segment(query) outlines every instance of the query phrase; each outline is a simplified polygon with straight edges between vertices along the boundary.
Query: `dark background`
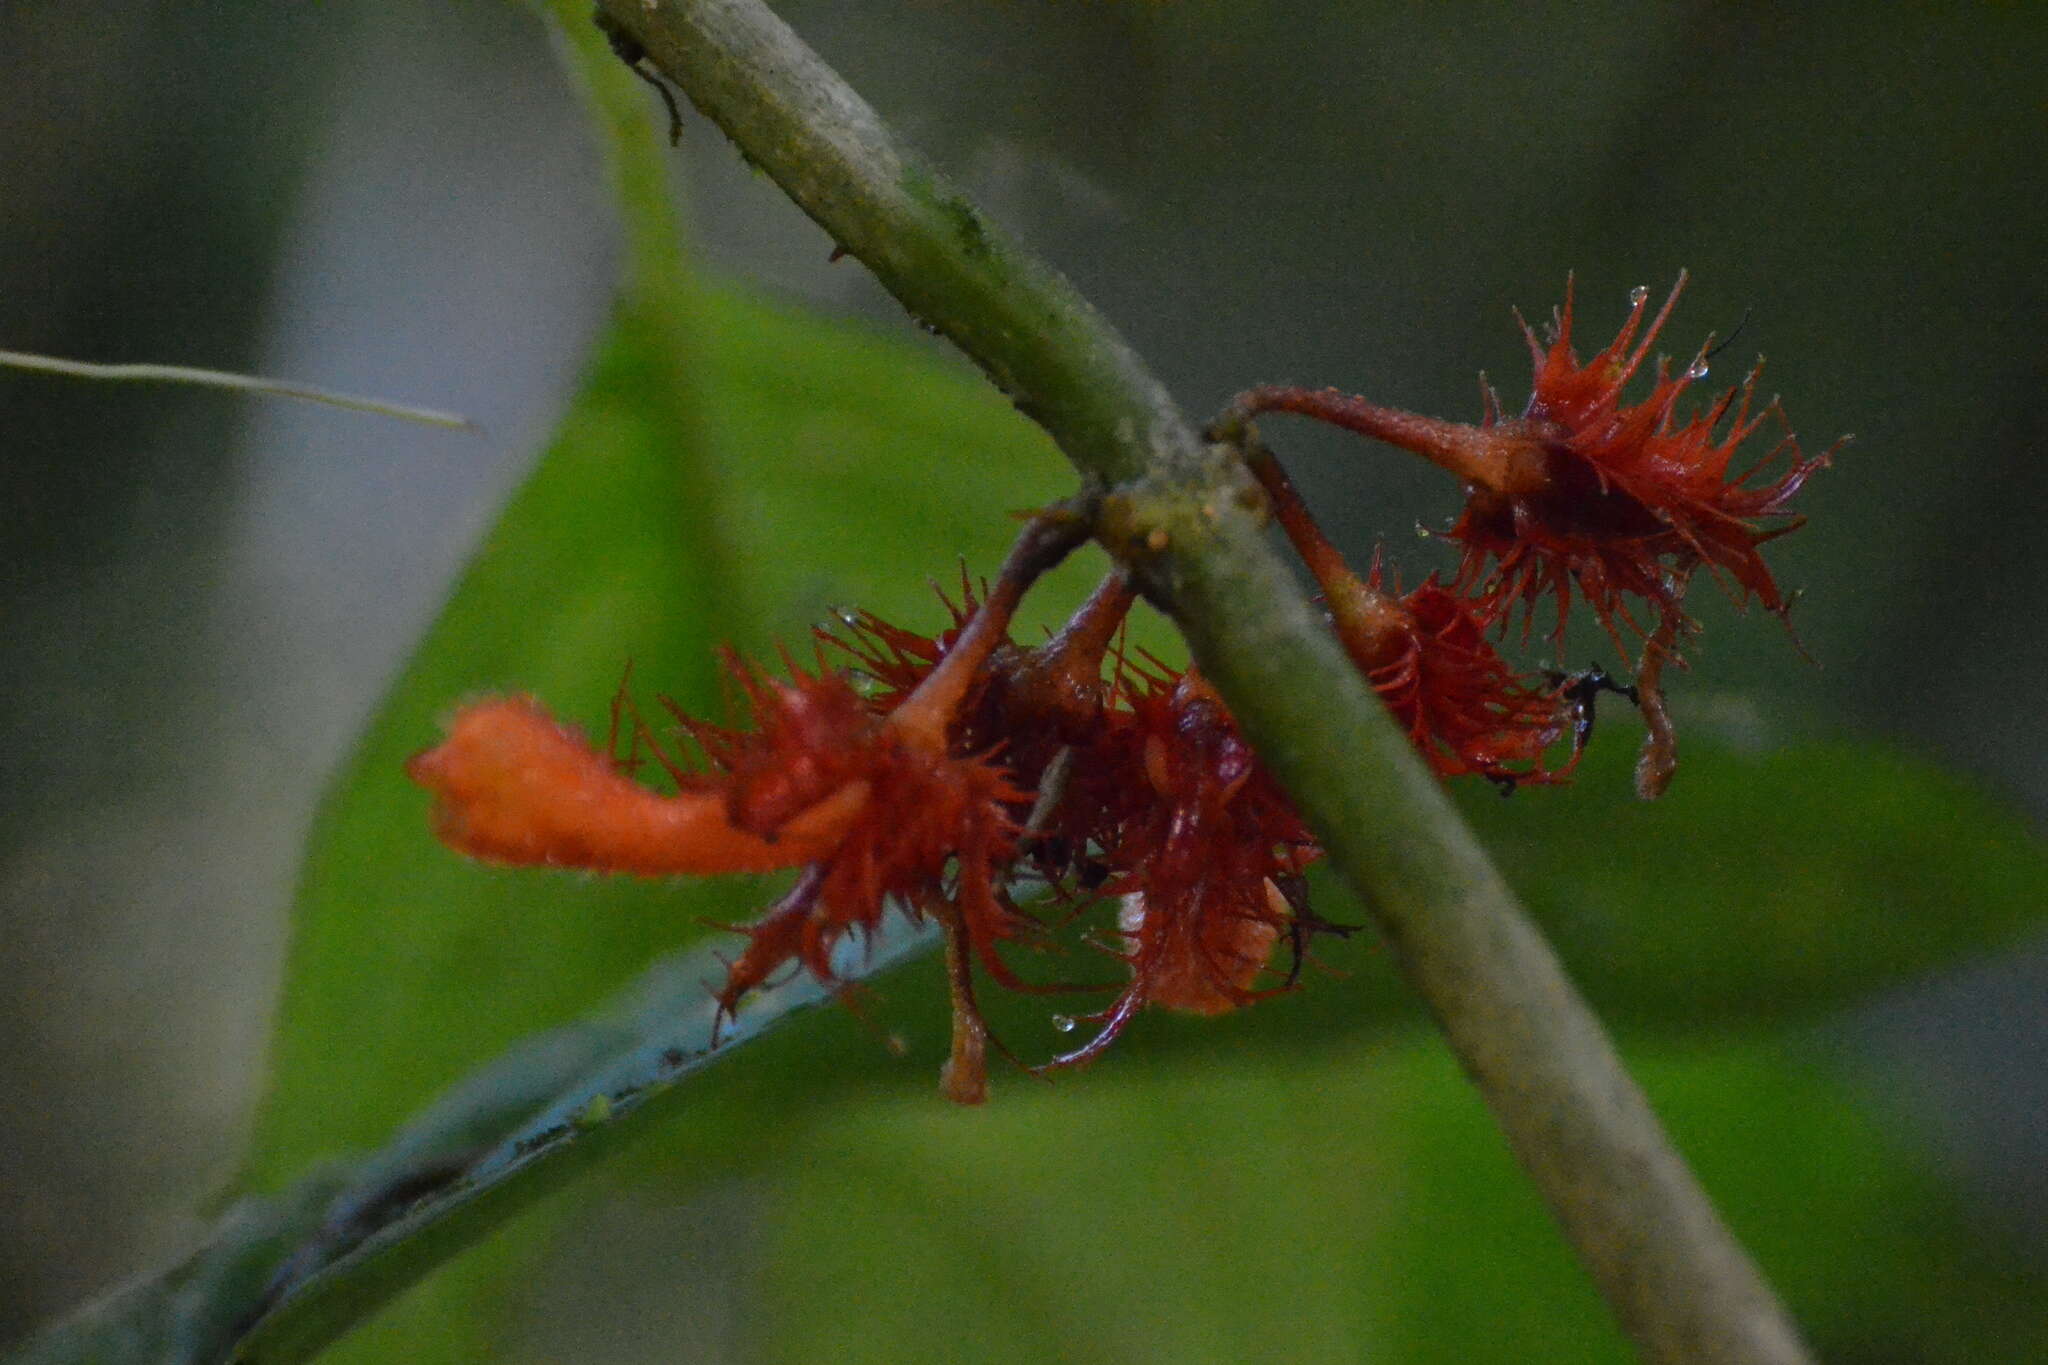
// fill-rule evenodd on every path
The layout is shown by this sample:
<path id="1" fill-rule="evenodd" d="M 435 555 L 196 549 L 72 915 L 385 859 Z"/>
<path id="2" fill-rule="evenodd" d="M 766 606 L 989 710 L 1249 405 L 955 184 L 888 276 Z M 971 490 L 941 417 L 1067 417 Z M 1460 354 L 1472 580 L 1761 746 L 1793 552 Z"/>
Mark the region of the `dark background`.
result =
<path id="1" fill-rule="evenodd" d="M 484 433 L 456 436 L 343 413 L 0 373 L 6 435 L 0 693 L 0 1084 L 8 1136 L 0 1205 L 0 1340 L 184 1243 L 232 1166 L 260 1070 L 297 848 L 322 782 L 547 430 L 603 314 L 615 249 L 595 163 L 537 23 L 511 4 L 187 5 L 15 0 L 0 17 L 0 346 L 94 359 L 151 359 L 260 371 L 469 413 Z M 1707 637 L 1679 691 L 1680 722 L 1761 743 L 1815 732 L 1877 735 L 1965 770 L 2041 818 L 2048 810 L 2039 523 L 2048 506 L 2041 11 L 2033 8 L 1710 5 L 1408 8 L 1336 3 L 897 3 L 784 5 L 792 21 L 912 140 L 1082 285 L 1197 414 L 1254 381 L 1332 382 L 1424 413 L 1476 418 L 1478 369 L 1515 402 L 1527 361 L 1508 308 L 1540 318 L 1575 271 L 1586 350 L 1619 324 L 1629 287 L 1694 272 L 1667 349 L 1749 322 L 1714 379 L 1734 383 L 1757 350 L 1807 444 L 1858 437 L 1803 499 L 1813 524 L 1772 552 L 1781 581 L 1809 590 L 1796 615 L 1809 666 L 1775 625 L 1706 601 Z M 1868 1006 L 1835 1027 L 2005 1236 L 2045 1249 L 2048 955 L 2036 949 Z M 907 331 L 876 285 L 694 119 L 678 155 L 705 257 L 782 295 Z M 1353 547 L 1383 535 L 1415 573 L 1440 562 L 1412 531 L 1455 510 L 1444 478 L 1395 454 L 1277 419 L 1266 429 Z"/>

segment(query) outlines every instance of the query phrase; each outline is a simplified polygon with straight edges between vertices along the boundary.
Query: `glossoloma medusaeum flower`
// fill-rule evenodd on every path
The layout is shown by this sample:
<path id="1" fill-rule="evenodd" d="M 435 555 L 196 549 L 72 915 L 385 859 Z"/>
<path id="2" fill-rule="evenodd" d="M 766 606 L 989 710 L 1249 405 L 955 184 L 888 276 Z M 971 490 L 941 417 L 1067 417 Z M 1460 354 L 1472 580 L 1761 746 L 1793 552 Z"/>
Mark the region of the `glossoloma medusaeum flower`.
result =
<path id="1" fill-rule="evenodd" d="M 794 871 L 793 884 L 753 922 L 714 997 L 723 1016 L 785 969 L 835 984 L 835 949 L 875 934 L 891 910 L 943 929 L 953 1017 L 944 1091 L 964 1103 L 984 1098 L 990 1034 L 976 999 L 980 977 L 1012 991 L 1111 990 L 1091 1038 L 1040 1069 L 1083 1065 L 1101 1054 L 1143 1008 L 1221 1014 L 1295 985 L 1314 933 L 1345 931 L 1311 912 L 1303 873 L 1322 855 L 1318 841 L 1201 674 L 1126 648 L 1122 631 L 1139 594 L 1113 571 L 1059 631 L 1030 646 L 1011 639 L 1010 622 L 1029 588 L 1089 534 L 1089 518 L 1070 505 L 1032 519 L 991 585 L 963 577 L 945 628 L 929 636 L 858 611 L 818 634 L 812 667 L 785 657 L 780 677 L 726 655 L 743 722 L 716 725 L 667 702 L 676 743 L 665 745 L 634 712 L 625 755 L 617 753 L 624 688 L 603 750 L 523 696 L 484 698 L 458 710 L 442 743 L 410 760 L 408 774 L 432 793 L 434 832 L 454 850 L 490 862 L 651 876 Z M 1755 469 L 1730 478 L 1731 456 L 1778 408 L 1754 409 L 1755 378 L 1684 421 L 1674 405 L 1703 372 L 1708 348 L 1680 375 L 1661 361 L 1644 402 L 1621 402 L 1675 303 L 1678 289 L 1645 329 L 1643 294 L 1616 340 L 1585 364 L 1572 353 L 1570 295 L 1546 344 L 1528 333 L 1538 379 L 1523 416 L 1504 419 L 1492 394 L 1475 427 L 1380 408 L 1338 393 L 1269 386 L 1248 391 L 1211 429 L 1241 455 L 1320 593 L 1335 640 L 1439 778 L 1478 776 L 1506 790 L 1567 780 L 1589 739 L 1598 691 L 1618 691 L 1640 704 L 1650 729 L 1637 787 L 1652 795 L 1668 780 L 1675 751 L 1658 678 L 1692 625 L 1681 609 L 1685 585 L 1701 565 L 1780 615 L 1788 605 L 1758 550 L 1797 523 L 1786 503 L 1825 455 L 1806 460 L 1786 434 Z M 1466 480 L 1466 509 L 1450 532 L 1465 554 L 1448 583 L 1433 573 L 1405 592 L 1377 553 L 1363 575 L 1345 563 L 1248 419 L 1273 410 L 1315 415 L 1422 454 Z M 1617 642 L 1626 629 L 1645 641 L 1632 688 L 1594 671 L 1573 675 L 1517 669 L 1493 640 L 1554 594 L 1560 640 L 1575 592 Z M 1033 982 L 1008 957 L 1017 950 L 1052 948 L 1070 927 L 1117 965 L 1117 981 L 1095 986 Z M 634 776 L 644 742 L 673 788 L 660 791 Z"/>
<path id="2" fill-rule="evenodd" d="M 1637 784 L 1646 796 L 1662 791 L 1676 761 L 1659 681 L 1666 664 L 1682 664 L 1678 644 L 1696 628 L 1682 606 L 1693 573 L 1705 565 L 1739 601 L 1755 600 L 1782 618 L 1791 604 L 1762 558 L 1761 546 L 1804 523 L 1789 505 L 1811 474 L 1828 463 L 1834 449 L 1806 458 L 1775 399 L 1757 403 L 1761 361 L 1742 382 L 1688 417 L 1678 412 L 1686 391 L 1708 375 L 1712 336 L 1680 370 L 1660 357 L 1647 394 L 1632 404 L 1623 395 L 1647 361 L 1687 281 L 1684 271 L 1647 327 L 1648 290 L 1634 290 L 1629 316 L 1611 343 L 1583 362 L 1573 348 L 1574 307 L 1571 286 L 1544 339 L 1521 321 L 1535 369 L 1530 397 L 1520 416 L 1506 416 L 1493 389 L 1482 383 L 1482 418 L 1475 426 L 1380 406 L 1336 390 L 1267 385 L 1240 394 L 1225 417 L 1232 428 L 1269 411 L 1300 414 L 1340 426 L 1422 456 L 1462 479 L 1467 501 L 1446 535 L 1463 550 L 1453 588 L 1469 597 L 1480 620 L 1501 626 L 1519 608 L 1525 639 L 1541 601 L 1554 602 L 1553 645 L 1561 649 L 1575 592 L 1618 646 L 1625 649 L 1624 630 L 1644 640 L 1637 681 L 1651 734 Z M 1759 458 L 1733 473 L 1737 452 L 1768 424 L 1780 433 Z"/>

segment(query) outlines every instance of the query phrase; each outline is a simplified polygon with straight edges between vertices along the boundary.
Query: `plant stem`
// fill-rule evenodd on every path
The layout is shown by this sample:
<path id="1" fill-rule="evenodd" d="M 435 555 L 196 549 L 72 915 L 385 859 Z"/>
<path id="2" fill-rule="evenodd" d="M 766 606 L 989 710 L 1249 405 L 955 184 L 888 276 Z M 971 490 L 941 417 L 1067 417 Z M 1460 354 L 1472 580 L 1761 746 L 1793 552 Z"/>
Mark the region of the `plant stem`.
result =
<path id="1" fill-rule="evenodd" d="M 1241 393 L 1230 406 L 1225 420 L 1236 426 L 1267 412 L 1293 413 L 1329 423 L 1420 455 L 1463 480 L 1509 496 L 1543 491 L 1551 477 L 1541 430 L 1521 419 L 1475 426 L 1384 407 L 1334 389 L 1313 390 L 1269 384 Z"/>
<path id="2" fill-rule="evenodd" d="M 1247 466 L 1268 496 L 1272 515 L 1319 587 L 1334 631 L 1358 668 L 1370 679 L 1379 670 L 1398 663 L 1410 645 L 1414 623 L 1408 612 L 1391 596 L 1358 577 L 1314 519 L 1292 481 L 1271 451 L 1252 442 L 1247 431 L 1239 443 Z"/>
<path id="3" fill-rule="evenodd" d="M 1100 497 L 1096 534 L 1152 600 L 1173 614 L 1200 665 L 1325 842 L 1335 866 L 1359 893 L 1624 1327 L 1649 1361 L 1798 1363 L 1807 1359 L 1793 1325 L 1675 1151 L 1603 1031 L 1446 797 L 1314 614 L 1285 566 L 1263 541 L 1263 500 L 1229 449 L 1207 446 L 1125 342 L 1060 275 L 1038 262 L 894 139 L 871 108 L 757 0 L 602 0 L 601 10 L 845 251 L 861 259 L 916 318 L 952 339 L 1058 443 Z"/>

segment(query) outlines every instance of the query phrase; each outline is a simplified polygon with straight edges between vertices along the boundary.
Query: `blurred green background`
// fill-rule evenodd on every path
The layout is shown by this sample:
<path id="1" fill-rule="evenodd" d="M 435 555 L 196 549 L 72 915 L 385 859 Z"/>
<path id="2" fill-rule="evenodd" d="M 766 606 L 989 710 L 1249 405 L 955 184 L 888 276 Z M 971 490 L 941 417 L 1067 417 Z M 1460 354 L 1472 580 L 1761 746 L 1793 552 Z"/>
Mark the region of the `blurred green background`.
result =
<path id="1" fill-rule="evenodd" d="M 993 559 L 1012 509 L 1060 488 L 1059 461 L 813 228 L 694 119 L 677 157 L 702 261 L 780 306 L 707 298 L 690 331 L 705 370 L 695 407 L 647 406 L 630 335 L 465 591 L 323 823 L 279 1048 L 269 1046 L 301 853 L 319 796 L 560 417 L 605 316 L 616 265 L 612 213 L 581 116 L 527 12 L 501 4 L 188 7 L 33 0 L 1 9 L 0 346 L 247 368 L 469 412 L 485 431 L 454 437 L 353 416 L 0 374 L 10 424 L 0 945 L 10 1159 L 0 1212 L 0 1341 L 184 1244 L 240 1161 L 268 1055 L 282 1068 L 256 1162 L 266 1180 L 377 1133 L 503 1040 L 574 1012 L 744 888 L 679 894 L 497 876 L 347 832 L 357 816 L 402 839 L 421 804 L 386 771 L 468 687 L 532 686 L 594 723 L 628 653 L 646 686 L 689 691 L 710 639 L 794 637 L 828 605 L 852 600 L 916 620 L 925 578 Z M 1885 15 L 1842 8 L 1182 4 L 789 4 L 783 10 L 912 140 L 1081 283 L 1197 414 L 1262 379 L 1341 384 L 1419 411 L 1474 416 L 1480 367 L 1513 401 L 1527 370 L 1508 305 L 1540 316 L 1575 270 L 1587 339 L 1619 322 L 1628 287 L 1694 271 L 1670 348 L 1750 318 L 1717 381 L 1761 349 L 1805 439 L 1859 438 L 1804 499 L 1814 524 L 1775 549 L 1814 668 L 1774 626 L 1707 603 L 1708 632 L 1675 701 L 1693 753 L 1670 803 L 1644 811 L 1622 799 L 1626 721 L 1576 790 L 1472 803 L 1716 1189 L 1827 1350 L 1838 1360 L 2025 1359 L 2041 1353 L 2048 1242 L 2048 952 L 2023 934 L 2043 909 L 2043 642 L 2032 628 L 2042 506 L 2042 20 L 2024 6 Z M 629 1171 L 578 1189 L 428 1287 L 352 1347 L 363 1359 L 964 1358 L 1588 1358 L 1616 1343 L 1471 1098 L 1367 944 L 1299 996 L 1199 1029 L 1146 1020 L 1102 1069 L 1048 1091 L 1013 1079 L 986 1115 L 952 1114 L 930 1097 L 936 999 L 906 982 L 884 1000 L 914 1045 L 900 1062 L 843 1015 L 811 1019 L 719 1076 L 706 1113 Z M 1455 510 L 1439 475 L 1300 425 L 1268 429 L 1351 546 L 1387 537 L 1413 573 L 1442 561 L 1412 531 Z M 677 457 L 719 467 L 717 531 L 661 462 L 663 432 L 696 416 Z M 1027 1056 L 1058 1041 L 1034 1006 L 1009 1021 Z"/>

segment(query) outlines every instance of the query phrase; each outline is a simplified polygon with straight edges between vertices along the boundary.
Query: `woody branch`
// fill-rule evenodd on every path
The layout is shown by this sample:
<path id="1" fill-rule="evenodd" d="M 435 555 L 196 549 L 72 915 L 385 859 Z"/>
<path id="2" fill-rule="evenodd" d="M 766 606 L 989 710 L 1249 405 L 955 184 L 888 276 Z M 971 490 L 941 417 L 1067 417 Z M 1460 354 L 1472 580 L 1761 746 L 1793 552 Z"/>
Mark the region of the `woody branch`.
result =
<path id="1" fill-rule="evenodd" d="M 1480 846 L 1263 540 L 1263 500 L 1230 448 L 1205 444 L 1143 362 L 1064 278 L 1034 258 L 896 140 L 872 109 L 758 0 L 600 0 L 600 19 L 672 81 L 848 253 L 863 262 L 912 314 L 952 340 L 1059 445 L 1083 476 L 1098 539 L 1181 628 L 1198 663 L 1323 839 L 1333 863 L 1369 906 L 1401 969 L 1428 1006 L 1618 1318 L 1647 1360 L 1662 1362 L 1805 1362 L 1795 1328 L 1673 1147 L 1600 1026 Z"/>

